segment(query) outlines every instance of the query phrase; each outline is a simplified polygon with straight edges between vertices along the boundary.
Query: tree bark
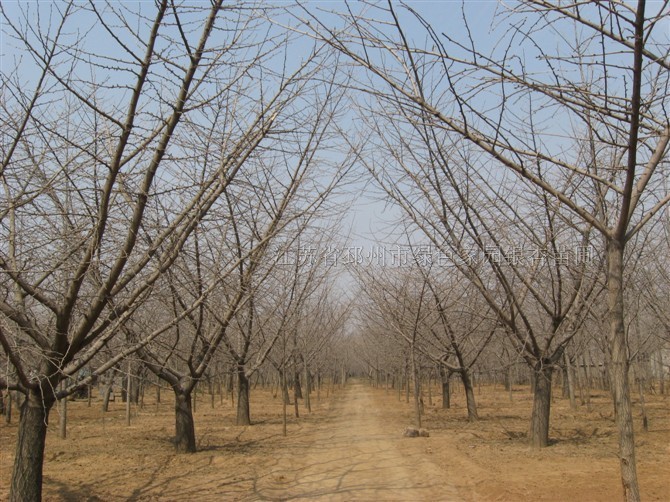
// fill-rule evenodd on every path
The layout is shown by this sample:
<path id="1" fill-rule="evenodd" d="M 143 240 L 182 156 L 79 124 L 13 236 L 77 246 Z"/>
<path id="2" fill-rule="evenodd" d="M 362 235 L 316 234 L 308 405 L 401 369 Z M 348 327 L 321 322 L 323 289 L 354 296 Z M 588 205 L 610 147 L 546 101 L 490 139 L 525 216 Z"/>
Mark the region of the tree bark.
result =
<path id="1" fill-rule="evenodd" d="M 109 384 L 104 387 L 104 392 L 103 396 L 102 409 L 103 412 L 107 412 L 109 408 L 109 403 L 113 390 L 113 383 L 110 382 Z"/>
<path id="2" fill-rule="evenodd" d="M 610 380 L 614 403 L 616 424 L 619 434 L 619 456 L 624 496 L 624 500 L 631 502 L 640 500 L 636 466 L 634 437 L 628 373 L 629 365 L 626 340 L 624 318 L 623 281 L 623 246 L 613 241 L 609 241 L 607 246 L 608 268 L 608 276 L 607 280 L 609 309 L 611 356 Z"/>
<path id="3" fill-rule="evenodd" d="M 468 421 L 478 421 L 478 416 L 475 398 L 474 394 L 474 390 L 470 376 L 468 370 L 462 370 L 460 373 L 461 378 L 464 388 L 466 396 L 466 400 L 468 416 Z"/>
<path id="4" fill-rule="evenodd" d="M 126 396 L 125 405 L 125 412 L 126 426 L 131 426 L 131 398 L 132 400 L 131 391 L 132 382 L 131 365 L 130 360 L 128 360 L 127 367 L 127 372 L 125 386 L 125 392 Z"/>
<path id="5" fill-rule="evenodd" d="M 12 419 L 13 404 L 12 400 L 12 395 L 11 391 L 7 391 L 7 404 L 5 414 L 5 420 L 6 424 L 10 424 Z"/>
<path id="6" fill-rule="evenodd" d="M 69 398 L 65 397 L 59 400 L 60 407 L 59 414 L 59 439 L 67 439 L 67 402 Z"/>
<path id="7" fill-rule="evenodd" d="M 442 401 L 442 409 L 450 409 L 450 377 L 449 373 L 443 365 L 439 365 L 439 370 L 441 379 Z"/>
<path id="8" fill-rule="evenodd" d="M 571 362 L 566 351 L 563 355 L 565 364 L 565 373 L 567 381 L 567 386 L 568 394 L 570 402 L 570 406 L 573 410 L 577 408 L 575 396 L 574 377 Z"/>
<path id="9" fill-rule="evenodd" d="M 294 414 L 296 418 L 300 418 L 299 409 L 299 389 L 298 380 L 294 378 L 294 389 L 293 387 L 294 395 Z"/>
<path id="10" fill-rule="evenodd" d="M 662 350 L 658 350 L 658 364 L 659 386 L 659 391 L 661 395 L 665 395 L 665 376 L 663 364 L 663 357 Z"/>
<path id="11" fill-rule="evenodd" d="M 49 413 L 55 401 L 45 401 L 37 391 L 30 391 L 27 398 L 21 406 L 17 442 L 16 455 L 13 468 L 9 498 L 10 502 L 36 502 L 41 501 L 44 451 L 48 423 Z"/>
<path id="12" fill-rule="evenodd" d="M 300 378 L 300 373 L 297 367 L 297 365 L 294 371 L 294 395 L 296 399 L 303 399 L 303 395 L 301 383 Z"/>
<path id="13" fill-rule="evenodd" d="M 236 425 L 240 426 L 245 425 L 251 425 L 249 396 L 250 392 L 250 384 L 245 372 L 245 369 L 243 365 L 239 365 L 237 371 L 238 393 L 237 408 Z"/>
<path id="14" fill-rule="evenodd" d="M 415 426 L 420 429 L 422 427 L 422 423 L 420 397 L 420 382 L 414 349 L 414 345 L 411 348 L 411 365 L 412 377 L 414 385 L 414 398 L 415 420 Z M 409 388 L 409 381 L 408 386 Z"/>
<path id="15" fill-rule="evenodd" d="M 195 433 L 194 422 L 191 404 L 191 390 L 187 390 L 176 387 L 174 388 L 175 398 L 175 418 L 176 422 L 175 447 L 177 453 L 194 453 L 196 449 Z"/>
<path id="16" fill-rule="evenodd" d="M 536 367 L 533 374 L 534 388 L 533 410 L 531 418 L 530 437 L 531 446 L 535 448 L 542 448 L 547 446 L 549 441 L 549 429 L 551 402 L 552 382 L 553 367 L 545 361 L 541 361 Z"/>
<path id="17" fill-rule="evenodd" d="M 305 392 L 304 396 L 305 402 L 305 406 L 308 412 L 311 413 L 311 401 L 310 397 L 311 387 L 311 378 L 309 369 L 309 365 L 305 362 L 304 367 Z"/>
<path id="18" fill-rule="evenodd" d="M 286 372 L 284 367 L 280 372 L 281 383 L 282 391 L 282 418 L 283 436 L 286 437 L 287 435 L 287 415 L 288 395 L 288 391 L 286 379 Z"/>
<path id="19" fill-rule="evenodd" d="M 289 405 L 291 404 L 290 400 L 290 396 L 288 387 L 288 383 L 286 375 L 286 369 L 282 369 L 281 371 L 282 391 L 283 400 L 284 404 Z"/>

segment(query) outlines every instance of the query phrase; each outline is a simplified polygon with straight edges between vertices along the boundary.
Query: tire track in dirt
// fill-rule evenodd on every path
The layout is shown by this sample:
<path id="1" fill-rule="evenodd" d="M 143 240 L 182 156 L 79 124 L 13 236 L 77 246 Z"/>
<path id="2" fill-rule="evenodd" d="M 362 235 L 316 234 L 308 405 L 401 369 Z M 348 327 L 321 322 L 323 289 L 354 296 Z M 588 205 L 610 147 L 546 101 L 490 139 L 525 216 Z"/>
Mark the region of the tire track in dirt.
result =
<path id="1" fill-rule="evenodd" d="M 302 431 L 278 457 L 272 471 L 258 479 L 249 500 L 386 500 L 420 501 L 425 500 L 461 500 L 455 488 L 448 485 L 445 472 L 430 460 L 431 438 L 402 438 L 403 423 L 396 412 L 381 405 L 373 390 L 360 383 L 352 383 L 341 394 L 328 416 L 320 419 L 315 427 Z"/>

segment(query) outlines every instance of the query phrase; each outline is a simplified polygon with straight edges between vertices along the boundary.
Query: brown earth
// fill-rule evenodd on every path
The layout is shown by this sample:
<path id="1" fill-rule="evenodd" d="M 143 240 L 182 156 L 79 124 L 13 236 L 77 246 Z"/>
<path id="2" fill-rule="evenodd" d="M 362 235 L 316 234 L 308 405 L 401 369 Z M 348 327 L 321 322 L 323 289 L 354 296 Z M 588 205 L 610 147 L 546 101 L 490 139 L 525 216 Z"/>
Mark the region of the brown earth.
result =
<path id="1" fill-rule="evenodd" d="M 58 412 L 53 410 L 46 450 L 44 500 L 407 500 L 574 500 L 603 501 L 622 500 L 611 405 L 604 394 L 594 397 L 591 413 L 583 406 L 572 412 L 564 399 L 556 399 L 552 411 L 552 446 L 537 452 L 526 445 L 525 433 L 532 400 L 527 388 L 515 391 L 512 403 L 502 390 L 485 387 L 479 390 L 480 422 L 466 422 L 464 404 L 457 393 L 451 410 L 443 410 L 426 399 L 424 426 L 430 430 L 429 438 L 404 438 L 401 433 L 411 422 L 412 407 L 396 394 L 355 382 L 327 397 L 324 389 L 319 403 L 313 403 L 313 413 L 289 421 L 287 438 L 282 435 L 281 404 L 269 391 L 258 388 L 252 391 L 252 427 L 234 427 L 234 412 L 230 402 L 220 403 L 218 396 L 212 409 L 208 396 L 198 398 L 196 420 L 199 452 L 191 455 L 175 455 L 172 448 L 173 418 L 170 402 L 147 404 L 140 410 L 135 410 L 131 427 L 125 425 L 123 403 L 113 403 L 109 413 L 102 414 L 97 401 L 90 409 L 83 400 L 68 403 L 68 439 L 57 438 Z M 643 500 L 670 500 L 670 420 L 668 396 L 647 396 L 650 432 L 637 431 L 638 468 Z M 0 498 L 6 500 L 17 427 L 15 423 L 0 426 Z"/>

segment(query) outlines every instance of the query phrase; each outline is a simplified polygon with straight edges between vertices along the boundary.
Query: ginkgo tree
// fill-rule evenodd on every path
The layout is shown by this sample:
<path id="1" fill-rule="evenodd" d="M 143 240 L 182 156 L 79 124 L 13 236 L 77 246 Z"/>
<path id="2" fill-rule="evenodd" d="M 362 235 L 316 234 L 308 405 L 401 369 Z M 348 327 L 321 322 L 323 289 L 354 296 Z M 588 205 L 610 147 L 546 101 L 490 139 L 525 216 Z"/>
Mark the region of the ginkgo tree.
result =
<path id="1" fill-rule="evenodd" d="M 298 16 L 303 22 L 301 30 L 341 51 L 362 70 L 357 87 L 378 100 L 380 114 L 388 104 L 409 119 L 426 121 L 467 143 L 478 156 L 542 190 L 550 198 L 600 235 L 602 253 L 606 258 L 611 379 L 619 441 L 619 455 L 624 499 L 639 500 L 628 371 L 624 294 L 624 257 L 627 245 L 640 229 L 657 217 L 670 198 L 666 182 L 668 173 L 670 52 L 666 31 L 670 7 L 667 2 L 553 2 L 538 0 L 511 4 L 492 4 L 491 26 L 486 26 L 486 11 L 478 4 L 463 3 L 460 10 L 450 3 L 451 18 L 460 24 L 452 30 L 436 13 L 428 15 L 421 4 L 364 2 L 338 12 L 304 8 Z M 564 190 L 564 179 L 571 179 L 570 190 Z"/>
<path id="2" fill-rule="evenodd" d="M 315 150 L 301 123 L 326 125 L 317 109 L 329 110 L 328 91 L 314 90 L 332 80 L 334 65 L 324 65 L 325 50 L 304 45 L 288 60 L 294 37 L 267 24 L 265 7 L 224 5 L 221 0 L 192 5 L 162 0 L 149 4 L 79 2 L 2 4 L 3 65 L 0 108 L 0 180 L 3 189 L 0 210 L 0 345 L 13 371 L 0 375 L 0 387 L 24 393 L 9 500 L 33 501 L 41 499 L 42 469 L 49 413 L 56 401 L 76 390 L 74 383 L 61 389 L 61 384 L 89 363 L 125 326 L 175 263 L 209 213 L 239 178 L 241 184 L 251 177 L 243 172 L 269 172 L 260 152 L 273 151 L 273 168 L 282 160 L 294 166 L 302 164 L 280 147 L 282 134 L 297 138 L 308 161 Z M 96 374 L 115 366 L 120 360 L 160 336 L 202 306 L 215 284 L 211 284 L 190 300 L 178 317 L 151 324 L 150 330 L 99 365 Z M 295 195 L 296 184 L 288 174 L 283 191 Z M 314 78 L 325 66 L 330 68 L 330 78 Z"/>

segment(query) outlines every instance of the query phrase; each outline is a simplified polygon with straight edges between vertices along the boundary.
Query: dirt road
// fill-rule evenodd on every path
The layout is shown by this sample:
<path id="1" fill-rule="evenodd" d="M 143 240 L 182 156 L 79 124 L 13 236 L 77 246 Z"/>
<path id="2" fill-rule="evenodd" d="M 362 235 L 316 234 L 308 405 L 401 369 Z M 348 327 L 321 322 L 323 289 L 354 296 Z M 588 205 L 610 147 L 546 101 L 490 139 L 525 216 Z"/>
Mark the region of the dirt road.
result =
<path id="1" fill-rule="evenodd" d="M 465 404 L 458 392 L 453 396 L 452 409 L 442 410 L 439 402 L 427 403 L 424 422 L 431 431 L 430 438 L 403 438 L 402 431 L 411 423 L 412 407 L 394 393 L 351 381 L 344 389 L 323 388 L 313 399 L 313 414 L 306 413 L 301 401 L 301 419 L 289 418 L 288 436 L 282 436 L 281 401 L 270 388 L 257 388 L 251 393 L 253 426 L 235 426 L 235 408 L 230 400 L 199 397 L 195 419 L 198 453 L 176 456 L 170 439 L 174 434 L 174 410 L 169 394 L 158 404 L 147 394 L 144 408 L 134 410 L 131 427 L 126 425 L 124 402 L 113 402 L 108 413 L 102 413 L 98 401 L 90 408 L 84 400 L 68 404 L 68 439 L 58 439 L 58 414 L 52 411 L 45 454 L 44 501 L 227 501 L 287 500 L 440 501 L 515 501 L 555 502 L 569 500 L 613 501 L 622 499 L 616 438 L 608 393 L 593 397 L 594 410 L 572 410 L 567 400 L 556 399 L 552 406 L 552 447 L 533 451 L 524 437 L 533 400 L 528 388 L 519 389 L 511 402 L 507 394 L 485 387 L 479 391 L 480 422 L 467 422 Z M 670 456 L 670 405 L 667 396 L 651 396 L 647 403 L 651 426 L 649 432 L 637 430 L 638 471 L 644 500 L 670 501 L 667 467 Z M 0 500 L 7 500 L 17 430 L 16 419 L 9 425 L 0 420 Z"/>
<path id="2" fill-rule="evenodd" d="M 317 500 L 460 500 L 457 491 L 449 486 L 444 471 L 431 461 L 431 438 L 403 438 L 402 433 L 407 423 L 400 422 L 396 411 L 379 405 L 375 391 L 359 383 L 351 383 L 338 398 L 331 413 L 314 428 L 304 431 L 299 441 L 291 440 L 291 447 L 278 456 L 276 465 L 268 475 L 259 479 L 250 498 L 275 499 L 291 498 Z"/>

